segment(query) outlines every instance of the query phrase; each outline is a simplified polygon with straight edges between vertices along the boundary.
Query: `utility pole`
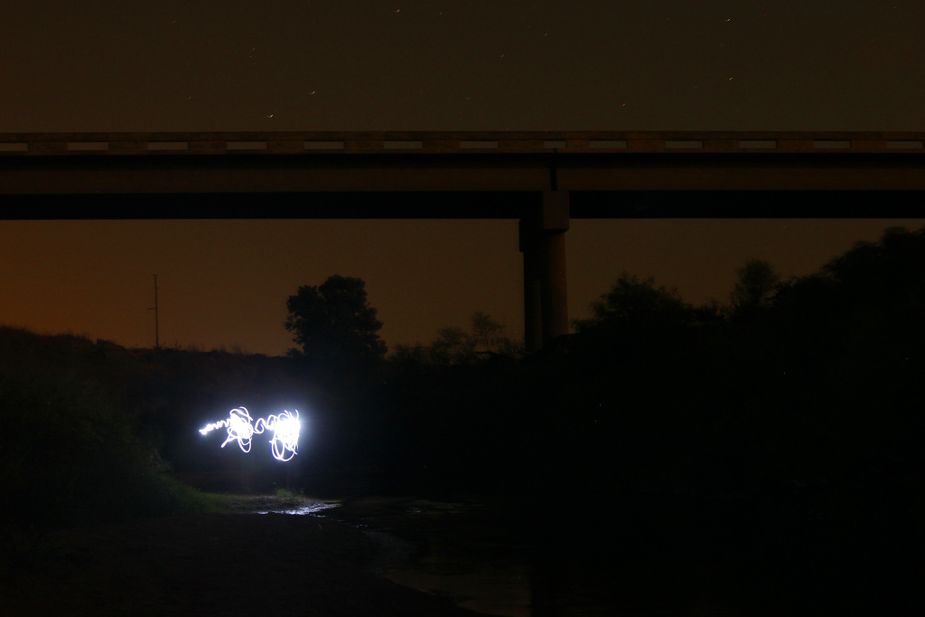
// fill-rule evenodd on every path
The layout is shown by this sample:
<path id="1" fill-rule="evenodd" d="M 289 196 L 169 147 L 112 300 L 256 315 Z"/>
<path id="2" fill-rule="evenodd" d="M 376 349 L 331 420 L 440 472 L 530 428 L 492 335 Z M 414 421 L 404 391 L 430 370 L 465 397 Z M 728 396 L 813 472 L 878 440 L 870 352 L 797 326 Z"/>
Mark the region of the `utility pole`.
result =
<path id="1" fill-rule="evenodd" d="M 158 292 L 158 274 L 153 274 L 154 290 L 154 306 L 148 309 L 154 311 L 155 323 L 155 349 L 159 349 L 159 315 Z"/>

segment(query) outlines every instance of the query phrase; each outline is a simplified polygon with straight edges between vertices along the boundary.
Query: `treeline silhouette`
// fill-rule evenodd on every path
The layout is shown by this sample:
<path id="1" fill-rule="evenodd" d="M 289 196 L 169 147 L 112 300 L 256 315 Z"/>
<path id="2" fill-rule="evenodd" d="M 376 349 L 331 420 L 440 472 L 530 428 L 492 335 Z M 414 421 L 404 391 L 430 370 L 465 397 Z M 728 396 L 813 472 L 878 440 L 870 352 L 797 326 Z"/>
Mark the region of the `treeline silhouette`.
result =
<path id="1" fill-rule="evenodd" d="M 288 326 L 298 347 L 287 358 L 174 349 L 132 350 L 71 336 L 45 337 L 14 329 L 0 329 L 0 406 L 6 523 L 39 525 L 201 506 L 169 478 L 172 474 L 206 489 L 265 490 L 278 487 L 335 495 L 378 493 L 493 496 L 508 501 L 553 554 L 580 547 L 590 559 L 608 560 L 628 578 L 680 577 L 690 589 L 720 579 L 746 597 L 765 594 L 769 609 L 840 605 L 847 612 L 899 602 L 923 575 L 920 558 L 925 532 L 922 383 L 925 376 L 925 232 L 890 228 L 877 243 L 861 243 L 810 275 L 782 281 L 765 261 L 745 263 L 727 302 L 694 306 L 655 281 L 624 274 L 592 307 L 592 317 L 575 323 L 576 332 L 529 356 L 488 315 L 476 314 L 468 328 L 447 328 L 429 345 L 401 346 L 388 355 L 378 338 L 379 323 L 360 280 L 334 276 L 321 286 L 301 288 L 290 300 Z M 289 466 L 204 440 L 195 429 L 241 404 L 260 412 L 299 407 L 308 421 L 301 452 Z"/>

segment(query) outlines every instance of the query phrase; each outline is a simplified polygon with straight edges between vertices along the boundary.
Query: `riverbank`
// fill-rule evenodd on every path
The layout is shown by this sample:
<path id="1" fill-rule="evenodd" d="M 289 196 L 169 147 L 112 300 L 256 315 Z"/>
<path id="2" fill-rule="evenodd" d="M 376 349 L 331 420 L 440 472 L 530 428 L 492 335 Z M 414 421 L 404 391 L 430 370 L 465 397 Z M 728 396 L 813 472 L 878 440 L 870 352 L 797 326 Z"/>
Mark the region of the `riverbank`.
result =
<path id="1" fill-rule="evenodd" d="M 29 552 L 21 554 L 0 585 L 5 615 L 201 615 L 208 614 L 234 615 L 397 616 L 465 617 L 476 614 L 453 606 L 449 601 L 402 587 L 371 573 L 368 568 L 377 551 L 372 541 L 360 531 L 324 518 L 275 514 L 235 514 L 198 514 L 142 520 L 98 528 L 61 531 L 45 535 Z"/>

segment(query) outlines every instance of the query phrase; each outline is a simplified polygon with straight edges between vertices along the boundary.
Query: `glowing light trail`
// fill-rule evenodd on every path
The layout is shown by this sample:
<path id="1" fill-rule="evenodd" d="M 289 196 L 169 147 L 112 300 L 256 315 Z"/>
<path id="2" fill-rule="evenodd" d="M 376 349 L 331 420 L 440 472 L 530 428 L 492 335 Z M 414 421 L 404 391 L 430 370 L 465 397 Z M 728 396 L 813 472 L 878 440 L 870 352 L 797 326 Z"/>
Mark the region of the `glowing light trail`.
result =
<path id="1" fill-rule="evenodd" d="M 222 449 L 230 442 L 235 441 L 243 452 L 250 453 L 253 436 L 262 434 L 269 431 L 272 435 L 270 440 L 271 452 L 274 458 L 283 462 L 289 461 L 297 454 L 298 442 L 301 430 L 301 424 L 298 410 L 284 410 L 278 414 L 270 414 L 265 418 L 258 418 L 255 422 L 245 407 L 240 407 L 230 410 L 228 418 L 207 424 L 198 431 L 204 436 L 217 429 L 226 428 L 226 439 L 221 445 Z"/>

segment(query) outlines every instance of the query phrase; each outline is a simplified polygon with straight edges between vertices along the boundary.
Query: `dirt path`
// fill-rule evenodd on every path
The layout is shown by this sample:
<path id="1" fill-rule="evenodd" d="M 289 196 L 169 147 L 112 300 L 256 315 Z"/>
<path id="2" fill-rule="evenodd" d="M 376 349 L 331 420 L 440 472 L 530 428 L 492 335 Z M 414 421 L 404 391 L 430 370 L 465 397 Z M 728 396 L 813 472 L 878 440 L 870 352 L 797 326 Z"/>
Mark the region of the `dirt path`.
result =
<path id="1" fill-rule="evenodd" d="M 301 516 L 237 514 L 187 516 L 137 521 L 113 527 L 59 533 L 45 539 L 14 571 L 14 576 L 0 582 L 4 615 L 154 615 L 291 616 L 462 617 L 476 614 L 453 607 L 448 601 L 401 587 L 369 573 L 366 568 L 375 551 L 372 544 L 361 532 L 325 519 Z"/>

